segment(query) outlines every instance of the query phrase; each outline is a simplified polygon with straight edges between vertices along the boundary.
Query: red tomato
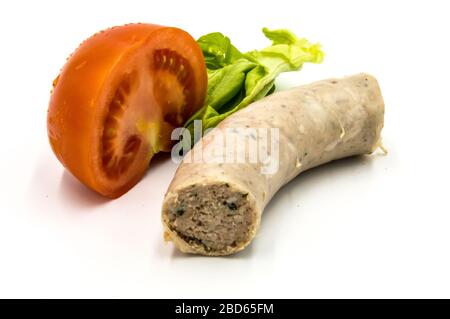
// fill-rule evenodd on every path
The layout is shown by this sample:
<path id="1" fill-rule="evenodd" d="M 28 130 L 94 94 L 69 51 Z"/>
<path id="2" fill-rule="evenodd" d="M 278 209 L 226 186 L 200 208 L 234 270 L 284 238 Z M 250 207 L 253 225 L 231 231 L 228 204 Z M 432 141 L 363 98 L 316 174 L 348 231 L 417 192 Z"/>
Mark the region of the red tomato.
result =
<path id="1" fill-rule="evenodd" d="M 170 151 L 171 145 L 170 135 L 173 129 L 182 125 L 203 104 L 207 88 L 207 77 L 205 63 L 201 50 L 193 38 L 187 33 L 180 29 L 149 24 L 132 24 L 109 29 L 96 34 L 81 44 L 68 60 L 55 82 L 49 105 L 47 127 L 51 146 L 58 159 L 73 175 L 90 188 L 105 196 L 113 198 L 121 196 L 137 183 L 144 174 L 153 155 L 160 151 Z"/>

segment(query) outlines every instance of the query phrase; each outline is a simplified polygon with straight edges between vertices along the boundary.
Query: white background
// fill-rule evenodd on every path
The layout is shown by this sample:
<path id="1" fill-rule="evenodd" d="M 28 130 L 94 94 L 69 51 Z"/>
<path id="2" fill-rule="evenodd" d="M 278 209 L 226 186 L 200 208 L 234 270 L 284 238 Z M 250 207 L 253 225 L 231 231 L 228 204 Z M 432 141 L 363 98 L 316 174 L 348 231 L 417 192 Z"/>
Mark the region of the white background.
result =
<path id="1" fill-rule="evenodd" d="M 450 81 L 449 9 L 444 1 L 187 1 L 120 1 L 2 1 L 0 5 L 0 83 L 1 96 L 0 195 L 0 297 L 345 297 L 450 297 L 450 216 L 449 171 Z M 302 72 L 280 76 L 278 83 L 280 89 L 329 77 L 337 77 L 365 71 L 378 77 L 386 103 L 386 125 L 382 135 L 389 154 L 344 160 L 304 173 L 279 192 L 264 212 L 262 226 L 253 244 L 243 252 L 228 258 L 211 258 L 182 255 L 163 242 L 160 211 L 163 196 L 176 168 L 167 158 L 154 163 L 142 182 L 119 200 L 108 201 L 88 190 L 64 170 L 51 151 L 46 136 L 46 111 L 52 81 L 68 56 L 83 39 L 104 28 L 131 22 L 148 22 L 181 27 L 196 37 L 209 32 L 220 31 L 230 36 L 237 47 L 247 51 L 268 45 L 260 30 L 264 26 L 271 28 L 289 28 L 297 34 L 322 43 L 327 55 L 323 65 L 306 65 Z"/>

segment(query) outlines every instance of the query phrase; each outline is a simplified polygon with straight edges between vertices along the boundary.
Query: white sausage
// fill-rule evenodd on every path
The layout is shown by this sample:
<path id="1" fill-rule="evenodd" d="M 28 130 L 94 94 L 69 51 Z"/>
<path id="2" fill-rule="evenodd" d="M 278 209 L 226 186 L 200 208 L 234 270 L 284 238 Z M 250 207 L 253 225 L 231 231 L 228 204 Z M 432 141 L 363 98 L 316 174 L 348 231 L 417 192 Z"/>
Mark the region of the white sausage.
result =
<path id="1" fill-rule="evenodd" d="M 180 165 L 170 185 L 165 197 L 162 210 L 162 217 L 165 233 L 165 239 L 173 241 L 177 248 L 184 252 L 208 255 L 225 255 L 234 253 L 246 247 L 254 237 L 258 228 L 264 208 L 276 192 L 285 184 L 300 173 L 310 168 L 338 159 L 355 155 L 372 153 L 379 145 L 384 119 L 384 102 L 376 79 L 368 74 L 358 74 L 341 79 L 328 79 L 274 94 L 250 105 L 246 108 L 232 115 L 223 121 L 197 144 L 191 152 L 196 153 L 202 144 L 203 154 L 216 147 L 222 147 L 221 132 L 228 128 L 279 128 L 279 167 L 275 174 L 261 174 L 261 163 L 187 163 L 188 153 L 186 158 Z M 236 152 L 246 152 L 247 157 L 248 148 Z"/>

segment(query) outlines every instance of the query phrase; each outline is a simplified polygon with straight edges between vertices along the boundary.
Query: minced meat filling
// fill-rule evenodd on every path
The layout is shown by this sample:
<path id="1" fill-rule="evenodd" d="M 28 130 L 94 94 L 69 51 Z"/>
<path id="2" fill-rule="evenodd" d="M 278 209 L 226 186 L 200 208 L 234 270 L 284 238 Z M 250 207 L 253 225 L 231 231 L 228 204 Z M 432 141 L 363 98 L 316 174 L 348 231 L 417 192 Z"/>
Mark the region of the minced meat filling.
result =
<path id="1" fill-rule="evenodd" d="M 201 245 L 207 251 L 220 251 L 230 247 L 234 247 L 239 244 L 248 240 L 250 228 L 252 224 L 252 218 L 251 209 L 247 199 L 247 193 L 243 193 L 233 189 L 229 184 L 224 183 L 209 185 L 192 185 L 178 193 L 177 200 L 169 204 L 167 214 L 169 221 L 169 228 L 177 232 L 180 237 L 191 245 Z"/>

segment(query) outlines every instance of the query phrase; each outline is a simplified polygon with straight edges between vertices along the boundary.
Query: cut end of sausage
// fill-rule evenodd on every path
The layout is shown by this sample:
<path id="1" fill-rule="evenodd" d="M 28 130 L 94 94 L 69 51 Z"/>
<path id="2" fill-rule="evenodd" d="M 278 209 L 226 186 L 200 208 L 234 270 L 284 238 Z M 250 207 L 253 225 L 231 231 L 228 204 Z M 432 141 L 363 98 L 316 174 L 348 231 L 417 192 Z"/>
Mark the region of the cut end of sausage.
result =
<path id="1" fill-rule="evenodd" d="M 173 242 L 183 252 L 215 256 L 232 254 L 245 248 L 253 237 L 258 225 L 258 215 L 249 194 L 225 182 L 216 182 L 211 184 L 194 184 L 177 191 L 176 195 L 168 194 L 163 207 L 162 216 L 165 229 L 165 239 Z"/>

